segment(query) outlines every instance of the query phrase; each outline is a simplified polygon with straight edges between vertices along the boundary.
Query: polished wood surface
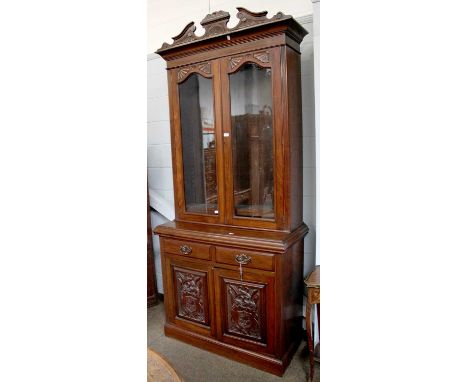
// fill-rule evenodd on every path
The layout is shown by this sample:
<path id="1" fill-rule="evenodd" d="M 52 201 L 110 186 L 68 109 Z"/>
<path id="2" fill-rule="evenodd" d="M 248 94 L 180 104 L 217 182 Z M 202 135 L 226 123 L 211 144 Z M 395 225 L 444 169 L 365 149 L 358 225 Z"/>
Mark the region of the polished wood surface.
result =
<path id="1" fill-rule="evenodd" d="M 318 289 L 318 293 L 320 290 L 320 265 L 318 265 L 314 267 L 314 268 L 309 274 L 306 278 L 304 282 L 307 288 L 311 288 Z M 319 295 L 315 297 L 311 297 L 311 302 L 314 303 L 320 303 L 320 297 Z M 310 289 L 308 289 L 308 291 L 313 291 Z"/>
<path id="2" fill-rule="evenodd" d="M 214 295 L 213 274 L 211 264 L 197 260 L 181 258 L 177 256 L 164 255 L 165 262 L 164 275 L 167 286 L 165 293 L 166 322 L 167 322 L 198 333 L 205 336 L 215 336 L 214 317 Z M 186 288 L 184 289 L 184 281 L 177 280 L 180 273 L 186 276 Z"/>
<path id="3" fill-rule="evenodd" d="M 307 289 L 306 323 L 306 327 L 308 338 L 309 356 L 310 362 L 310 366 L 309 381 L 313 381 L 314 369 L 314 324 L 312 320 L 313 309 L 312 309 L 315 304 L 317 305 L 318 314 L 318 318 L 319 332 L 320 330 L 320 266 L 318 265 L 311 271 L 304 281 L 304 283 Z"/>
<path id="4" fill-rule="evenodd" d="M 210 245 L 193 242 L 188 241 L 178 240 L 163 239 L 165 251 L 169 253 L 184 256 L 189 256 L 195 258 L 210 260 L 211 257 L 210 252 Z"/>
<path id="5" fill-rule="evenodd" d="M 246 257 L 247 263 L 242 265 L 246 268 L 253 268 L 266 270 L 270 271 L 274 270 L 274 254 L 255 252 L 243 250 L 239 250 L 239 248 L 230 248 L 216 247 L 216 262 L 221 263 L 233 265 L 237 267 L 239 266 L 239 257 L 243 255 Z"/>
<path id="6" fill-rule="evenodd" d="M 217 331 L 222 342 L 246 349 L 264 353 L 274 354 L 275 331 L 276 329 L 274 311 L 275 304 L 274 299 L 274 277 L 264 274 L 252 274 L 244 271 L 242 280 L 239 280 L 239 271 L 215 268 L 215 283 L 217 318 Z"/>
<path id="7" fill-rule="evenodd" d="M 233 28 L 227 28 L 228 13 L 221 11 L 210 14 L 201 22 L 206 32 L 202 37 L 193 34 L 194 24 L 189 24 L 170 44 L 166 44 L 157 52 L 167 61 L 175 207 L 175 221 L 158 226 L 155 231 L 160 237 L 166 314 L 165 334 L 277 375 L 283 374 L 301 340 L 302 316 L 304 237 L 309 229 L 302 221 L 302 134 L 299 44 L 307 32 L 291 17 L 279 13 L 271 19 L 266 17 L 266 12 L 254 13 L 239 7 L 239 24 Z M 183 190 L 191 182 L 186 182 L 184 171 L 183 134 L 184 124 L 181 118 L 181 107 L 192 107 L 179 86 L 193 75 L 211 79 L 213 88 L 214 144 L 210 141 L 210 160 L 216 159 L 216 177 L 218 209 L 203 213 L 186 209 L 186 195 L 198 190 Z M 233 96 L 231 92 L 231 80 L 246 67 L 263 72 L 272 82 L 251 91 L 255 100 L 232 105 L 231 97 L 242 98 L 242 88 Z M 197 160 L 204 160 L 204 174 L 211 170 L 207 155 L 200 152 Z M 238 125 L 242 125 L 249 137 L 232 136 Z M 212 190 L 212 178 L 205 182 L 205 193 Z M 244 81 L 244 91 L 259 81 Z M 198 127 L 202 111 L 193 114 Z M 264 102 L 267 92 L 271 95 L 271 104 Z M 246 73 L 236 80 L 248 78 Z"/>

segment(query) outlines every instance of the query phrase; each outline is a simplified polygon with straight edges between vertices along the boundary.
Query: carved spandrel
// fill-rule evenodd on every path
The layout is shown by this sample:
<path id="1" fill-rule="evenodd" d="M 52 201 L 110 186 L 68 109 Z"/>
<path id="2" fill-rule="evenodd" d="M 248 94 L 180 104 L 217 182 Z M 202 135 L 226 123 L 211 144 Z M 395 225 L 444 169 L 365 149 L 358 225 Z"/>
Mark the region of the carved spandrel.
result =
<path id="1" fill-rule="evenodd" d="M 262 300 L 261 295 L 263 286 L 258 288 L 250 286 L 230 283 L 226 283 L 227 315 L 227 331 L 232 334 L 237 334 L 257 340 L 262 341 L 262 320 L 266 319 L 262 315 Z"/>
<path id="2" fill-rule="evenodd" d="M 271 18 L 266 18 L 267 12 L 253 12 L 241 7 L 237 7 L 238 12 L 236 16 L 239 20 L 237 25 L 232 28 L 228 28 L 227 24 L 230 18 L 230 13 L 223 11 L 217 11 L 207 15 L 201 22 L 201 24 L 204 29 L 204 34 L 201 36 L 195 36 L 196 27 L 193 22 L 189 23 L 182 31 L 180 34 L 172 38 L 173 42 L 172 44 L 164 43 L 158 51 L 163 51 L 177 46 L 186 44 L 191 42 L 204 40 L 212 37 L 225 35 L 236 31 L 263 24 L 268 24 L 293 17 L 289 15 L 285 15 L 281 12 L 279 12 Z"/>
<path id="3" fill-rule="evenodd" d="M 271 66 L 270 61 L 270 50 L 265 50 L 267 51 L 254 52 L 244 54 L 239 56 L 230 57 L 227 59 L 228 61 L 229 72 L 236 71 L 244 63 L 249 61 L 251 62 L 258 63 L 263 66 Z"/>
<path id="4" fill-rule="evenodd" d="M 208 320 L 206 294 L 206 275 L 202 273 L 193 271 L 183 270 L 176 268 L 174 271 L 176 285 L 178 316 L 204 324 L 208 324 Z"/>
<path id="5" fill-rule="evenodd" d="M 212 72 L 211 67 L 211 63 L 209 62 L 203 62 L 205 63 L 201 63 L 184 67 L 180 68 L 177 73 L 177 80 L 178 82 L 182 82 L 188 75 L 195 72 L 205 76 L 206 77 L 211 77 Z"/>

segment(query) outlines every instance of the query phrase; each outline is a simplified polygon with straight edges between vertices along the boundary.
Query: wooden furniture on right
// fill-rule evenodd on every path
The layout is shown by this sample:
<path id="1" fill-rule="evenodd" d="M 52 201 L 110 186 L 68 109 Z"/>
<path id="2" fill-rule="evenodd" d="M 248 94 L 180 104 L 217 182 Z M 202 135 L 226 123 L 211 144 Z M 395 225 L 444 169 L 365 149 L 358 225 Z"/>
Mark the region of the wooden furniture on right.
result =
<path id="1" fill-rule="evenodd" d="M 310 358 L 310 368 L 309 381 L 313 381 L 314 369 L 314 325 L 312 321 L 312 317 L 313 311 L 312 307 L 317 303 L 317 314 L 318 318 L 319 334 L 320 332 L 320 267 L 318 264 L 313 270 L 306 278 L 304 282 L 307 289 L 306 323 L 306 328 L 308 336 L 308 342 Z"/>

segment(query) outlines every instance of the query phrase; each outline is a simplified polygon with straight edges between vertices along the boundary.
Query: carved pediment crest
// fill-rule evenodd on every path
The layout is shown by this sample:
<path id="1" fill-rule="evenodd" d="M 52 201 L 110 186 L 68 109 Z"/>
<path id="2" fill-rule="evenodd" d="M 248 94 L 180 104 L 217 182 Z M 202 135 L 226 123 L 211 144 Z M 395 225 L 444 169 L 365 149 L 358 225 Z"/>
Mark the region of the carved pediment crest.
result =
<path id="1" fill-rule="evenodd" d="M 237 17 L 239 20 L 238 24 L 232 28 L 227 27 L 230 17 L 230 13 L 220 10 L 207 15 L 201 22 L 201 24 L 205 31 L 202 36 L 195 36 L 196 27 L 192 21 L 183 29 L 181 33 L 173 38 L 173 44 L 164 43 L 158 51 L 163 51 L 167 49 L 186 44 L 195 41 L 200 41 L 212 37 L 224 35 L 239 30 L 262 24 L 267 24 L 286 19 L 291 19 L 292 17 L 279 12 L 271 18 L 267 18 L 267 12 L 252 12 L 242 7 L 238 7 Z"/>

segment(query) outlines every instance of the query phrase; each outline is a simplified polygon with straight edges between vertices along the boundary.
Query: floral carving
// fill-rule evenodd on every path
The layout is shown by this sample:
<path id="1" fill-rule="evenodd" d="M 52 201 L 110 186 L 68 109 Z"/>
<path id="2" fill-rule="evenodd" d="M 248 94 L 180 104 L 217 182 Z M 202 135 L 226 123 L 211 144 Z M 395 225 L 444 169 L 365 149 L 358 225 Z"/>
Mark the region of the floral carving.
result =
<path id="1" fill-rule="evenodd" d="M 257 339 L 261 339 L 260 312 L 260 307 L 259 303 L 260 297 L 260 289 L 239 285 L 227 284 L 228 296 L 228 331 Z"/>
<path id="2" fill-rule="evenodd" d="M 229 58 L 229 63 L 230 69 L 233 69 L 237 67 L 240 63 L 244 61 L 244 58 L 242 57 L 233 57 Z"/>
<path id="3" fill-rule="evenodd" d="M 198 72 L 205 75 L 210 76 L 212 72 L 211 71 L 211 63 L 209 62 L 203 62 L 205 63 L 201 63 L 188 66 L 184 67 L 180 69 L 179 70 L 177 74 L 177 78 L 179 82 L 185 79 L 190 73 L 194 72 Z"/>
<path id="4" fill-rule="evenodd" d="M 260 61 L 264 63 L 266 63 L 270 61 L 269 54 L 269 52 L 267 51 L 264 52 L 254 53 L 253 57 Z"/>
<path id="5" fill-rule="evenodd" d="M 175 271 L 177 285 L 178 303 L 178 316 L 202 323 L 206 323 L 205 303 L 204 276 L 193 273 L 185 272 L 179 270 Z"/>
<path id="6" fill-rule="evenodd" d="M 228 58 L 228 62 L 229 68 L 231 71 L 236 69 L 238 67 L 244 62 L 249 61 L 253 61 L 253 62 L 257 61 L 266 64 L 270 62 L 270 52 L 268 51 L 261 51 L 263 52 L 248 53 L 241 56 L 237 56 Z"/>

